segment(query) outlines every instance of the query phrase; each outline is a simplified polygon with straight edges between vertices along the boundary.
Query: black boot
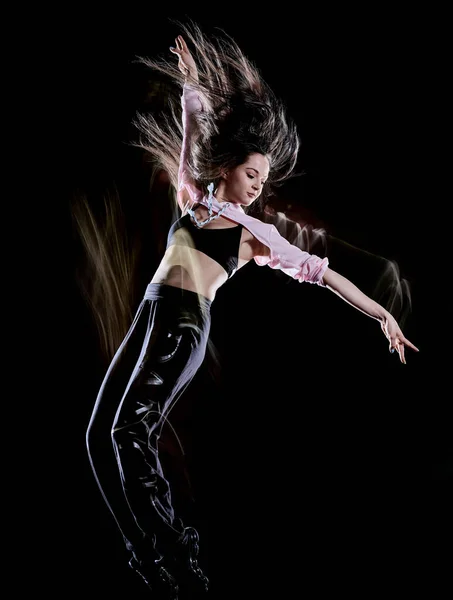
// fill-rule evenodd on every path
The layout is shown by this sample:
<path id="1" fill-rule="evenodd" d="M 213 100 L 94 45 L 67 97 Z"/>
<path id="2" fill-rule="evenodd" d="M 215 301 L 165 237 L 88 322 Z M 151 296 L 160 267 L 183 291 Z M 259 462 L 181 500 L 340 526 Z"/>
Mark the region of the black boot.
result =
<path id="1" fill-rule="evenodd" d="M 129 566 L 140 576 L 155 596 L 156 600 L 178 600 L 179 588 L 175 579 L 164 566 L 155 561 L 144 562 L 140 562 L 133 557 L 129 560 Z"/>
<path id="2" fill-rule="evenodd" d="M 198 564 L 199 543 L 199 536 L 197 531 L 192 527 L 186 527 L 177 543 L 172 559 L 171 569 L 180 584 L 181 588 L 190 592 L 206 593 L 209 588 L 209 581 Z"/>

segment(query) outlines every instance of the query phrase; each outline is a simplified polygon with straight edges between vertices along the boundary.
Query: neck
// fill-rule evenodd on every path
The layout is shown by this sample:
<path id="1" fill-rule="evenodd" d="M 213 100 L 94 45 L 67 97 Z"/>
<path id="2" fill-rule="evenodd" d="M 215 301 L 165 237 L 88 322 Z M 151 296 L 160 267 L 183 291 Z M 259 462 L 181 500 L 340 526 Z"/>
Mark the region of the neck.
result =
<path id="1" fill-rule="evenodd" d="M 214 196 L 217 201 L 217 202 L 222 203 L 228 202 L 230 201 L 226 198 L 222 189 L 220 185 L 219 187 L 214 190 Z"/>

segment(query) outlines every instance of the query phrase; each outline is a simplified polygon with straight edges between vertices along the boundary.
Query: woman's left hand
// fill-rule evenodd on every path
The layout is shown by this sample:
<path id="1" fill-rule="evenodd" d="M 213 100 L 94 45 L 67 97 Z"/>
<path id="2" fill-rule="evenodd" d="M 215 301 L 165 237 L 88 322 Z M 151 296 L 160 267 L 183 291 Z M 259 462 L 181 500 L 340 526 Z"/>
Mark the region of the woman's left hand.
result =
<path id="1" fill-rule="evenodd" d="M 175 54 L 179 57 L 178 66 L 181 72 L 185 75 L 186 79 L 191 79 L 198 82 L 198 72 L 196 64 L 194 59 L 192 56 L 184 39 L 180 34 L 175 40 L 176 46 L 174 47 L 170 47 L 170 51 Z"/>
<path id="2" fill-rule="evenodd" d="M 395 350 L 398 352 L 400 359 L 403 364 L 406 364 L 405 355 L 405 345 L 417 352 L 420 350 L 404 336 L 398 324 L 392 315 L 388 313 L 381 323 L 381 327 L 390 344 L 389 349 L 392 354 Z"/>

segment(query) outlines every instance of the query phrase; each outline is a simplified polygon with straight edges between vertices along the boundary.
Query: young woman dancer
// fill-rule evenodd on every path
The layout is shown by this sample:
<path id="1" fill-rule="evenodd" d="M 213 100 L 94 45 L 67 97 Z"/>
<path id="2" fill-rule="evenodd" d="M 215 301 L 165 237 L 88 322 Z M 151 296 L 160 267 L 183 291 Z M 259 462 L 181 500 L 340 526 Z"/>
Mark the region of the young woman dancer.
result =
<path id="1" fill-rule="evenodd" d="M 404 364 L 406 347 L 418 350 L 404 335 L 392 315 L 343 276 L 329 268 L 328 260 L 302 251 L 281 236 L 275 227 L 259 219 L 264 201 L 274 185 L 289 179 L 295 167 L 299 146 L 298 135 L 283 106 L 234 41 L 225 35 L 210 39 L 193 24 L 185 27 L 171 51 L 179 60 L 143 59 L 146 65 L 161 72 L 182 90 L 182 114 L 171 102 L 163 119 L 141 115 L 136 123 L 142 135 L 141 144 L 155 161 L 155 167 L 165 169 L 174 188 L 181 214 L 169 231 L 166 251 L 145 292 L 130 329 L 113 358 L 101 386 L 87 432 L 88 453 L 97 482 L 132 555 L 130 563 L 160 598 L 178 598 L 208 589 L 208 581 L 197 562 L 199 535 L 193 527 L 185 526 L 173 508 L 171 490 L 159 459 L 159 439 L 168 414 L 203 362 L 210 329 L 210 309 L 219 288 L 250 260 L 280 270 L 297 280 L 325 287 L 366 315 L 376 320 L 389 342 L 390 352 L 395 351 Z M 189 51 L 188 42 L 193 46 L 194 54 Z"/>

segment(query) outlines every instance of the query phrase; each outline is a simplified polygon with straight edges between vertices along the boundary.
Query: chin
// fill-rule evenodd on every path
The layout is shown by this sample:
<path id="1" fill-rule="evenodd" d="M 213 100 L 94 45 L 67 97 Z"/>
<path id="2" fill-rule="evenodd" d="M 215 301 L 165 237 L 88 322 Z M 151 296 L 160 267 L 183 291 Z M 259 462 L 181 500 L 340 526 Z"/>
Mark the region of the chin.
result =
<path id="1" fill-rule="evenodd" d="M 234 203 L 240 206 L 249 206 L 255 201 L 253 200 L 248 198 L 247 200 L 239 199 L 236 201 Z"/>

